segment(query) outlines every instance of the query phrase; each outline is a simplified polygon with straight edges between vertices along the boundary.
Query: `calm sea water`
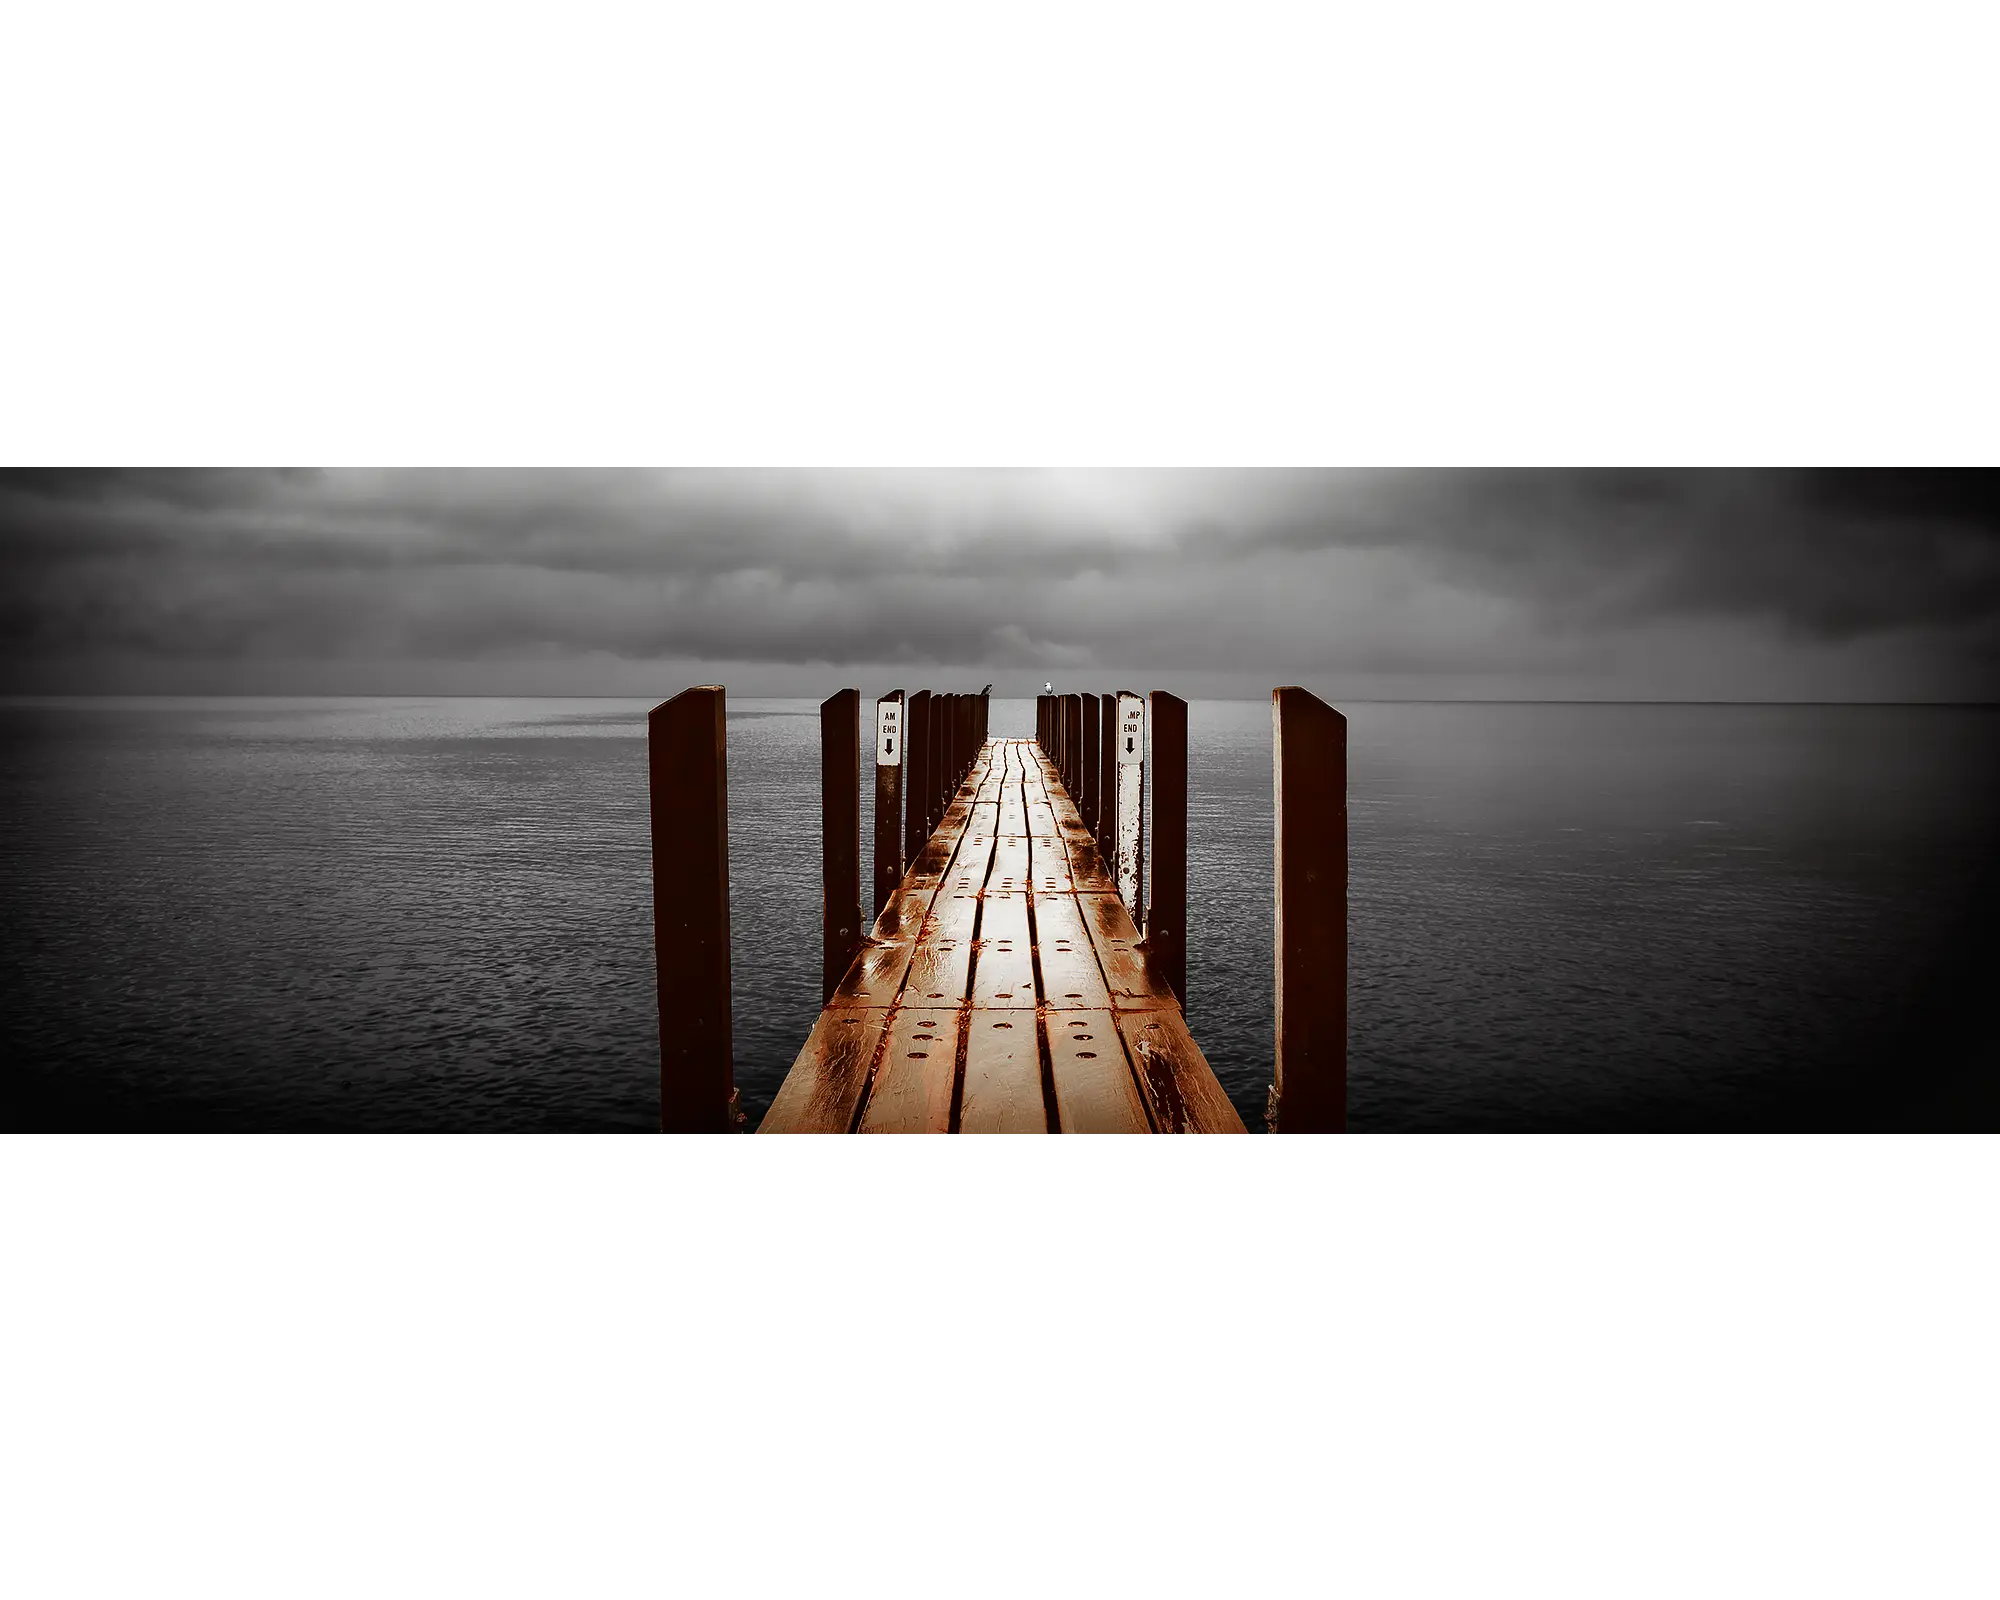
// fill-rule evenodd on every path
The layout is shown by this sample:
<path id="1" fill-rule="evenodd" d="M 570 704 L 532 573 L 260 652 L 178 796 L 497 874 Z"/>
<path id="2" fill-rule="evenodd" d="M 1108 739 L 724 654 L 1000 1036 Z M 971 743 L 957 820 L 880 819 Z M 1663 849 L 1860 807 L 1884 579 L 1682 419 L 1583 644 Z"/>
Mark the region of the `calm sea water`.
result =
<path id="1" fill-rule="evenodd" d="M 0 704 L 0 901 L 6 908 L 4 1042 L 12 1126 L 264 1129 L 649 1129 L 657 1121 L 643 703 L 480 700 L 128 700 Z M 1405 704 L 1351 705 L 1352 1124 L 1358 1129 L 1612 1129 L 1950 1125 L 1993 1120 L 1993 1048 L 1984 1016 L 2000 711 L 1962 708 Z M 812 701 L 737 701 L 728 726 L 737 1077 L 753 1127 L 818 1011 L 817 709 Z M 1271 774 L 1268 706 L 1211 701 L 1191 709 L 1190 1023 L 1247 1123 L 1260 1127 L 1271 1056 Z M 994 735 L 1031 733 L 1032 701 L 995 701 Z"/>

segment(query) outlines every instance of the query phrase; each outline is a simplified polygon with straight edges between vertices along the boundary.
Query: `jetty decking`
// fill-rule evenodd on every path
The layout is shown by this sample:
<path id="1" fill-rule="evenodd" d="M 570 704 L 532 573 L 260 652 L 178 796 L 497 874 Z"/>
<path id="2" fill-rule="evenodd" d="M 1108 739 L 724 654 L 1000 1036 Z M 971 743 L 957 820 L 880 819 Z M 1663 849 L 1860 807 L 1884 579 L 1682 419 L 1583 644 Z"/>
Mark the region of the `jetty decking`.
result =
<path id="1" fill-rule="evenodd" d="M 1153 970 L 1098 845 L 1046 756 L 1029 740 L 989 740 L 832 995 L 759 1130 L 771 1132 L 1245 1132 L 1194 1040 L 1173 991 Z"/>
<path id="2" fill-rule="evenodd" d="M 758 1132 L 1246 1132 L 1186 1023 L 1188 704 L 1167 692 L 1042 695 L 1033 739 L 988 738 L 988 695 L 895 691 L 877 699 L 873 772 L 874 923 L 863 933 L 860 861 L 860 691 L 845 688 L 821 705 L 822 1009 Z M 742 1128 L 732 1058 L 725 690 L 713 684 L 684 690 L 648 716 L 662 1130 L 697 1133 Z M 1339 713 L 1299 687 L 1273 691 L 1276 1050 L 1264 1121 L 1273 1132 L 1341 1130 L 1346 1088 L 1346 723 Z"/>

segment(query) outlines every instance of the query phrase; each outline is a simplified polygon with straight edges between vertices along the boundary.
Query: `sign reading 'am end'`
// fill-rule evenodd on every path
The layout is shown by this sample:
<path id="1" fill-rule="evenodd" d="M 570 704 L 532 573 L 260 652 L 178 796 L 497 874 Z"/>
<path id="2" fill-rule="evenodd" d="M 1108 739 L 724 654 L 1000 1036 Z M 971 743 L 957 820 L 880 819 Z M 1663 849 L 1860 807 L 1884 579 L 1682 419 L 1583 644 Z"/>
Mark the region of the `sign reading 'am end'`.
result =
<path id="1" fill-rule="evenodd" d="M 1120 695 L 1117 705 L 1117 761 L 1119 765 L 1140 765 L 1144 763 L 1145 748 L 1144 701 L 1136 696 Z"/>
<path id="2" fill-rule="evenodd" d="M 893 698 L 878 701 L 878 719 L 876 749 L 876 761 L 879 766 L 899 766 L 903 760 L 903 741 L 902 702 Z"/>

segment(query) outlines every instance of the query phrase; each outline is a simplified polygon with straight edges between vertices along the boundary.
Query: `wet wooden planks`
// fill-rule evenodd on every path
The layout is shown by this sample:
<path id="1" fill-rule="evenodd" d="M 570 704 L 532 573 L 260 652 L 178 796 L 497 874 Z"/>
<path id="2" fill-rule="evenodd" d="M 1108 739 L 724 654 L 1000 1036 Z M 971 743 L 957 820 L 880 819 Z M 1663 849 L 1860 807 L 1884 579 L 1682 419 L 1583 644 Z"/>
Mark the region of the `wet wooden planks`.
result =
<path id="1" fill-rule="evenodd" d="M 767 1132 L 1242 1132 L 1241 1124 L 1192 1037 L 1171 992 L 1153 971 L 1097 846 L 1047 758 L 1030 740 L 988 741 L 832 996 L 761 1126 Z"/>

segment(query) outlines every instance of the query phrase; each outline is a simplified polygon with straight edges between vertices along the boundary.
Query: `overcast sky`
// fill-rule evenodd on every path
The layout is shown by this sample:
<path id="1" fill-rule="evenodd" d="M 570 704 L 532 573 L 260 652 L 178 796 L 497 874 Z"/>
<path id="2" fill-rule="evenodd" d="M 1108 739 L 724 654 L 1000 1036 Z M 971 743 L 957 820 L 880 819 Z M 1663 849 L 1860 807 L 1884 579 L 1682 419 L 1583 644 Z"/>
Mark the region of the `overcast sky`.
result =
<path id="1" fill-rule="evenodd" d="M 0 686 L 9 692 L 666 694 L 701 680 L 747 695 L 922 686 L 1030 695 L 1043 685 L 1257 696 L 1290 681 L 1339 697 L 1990 699 L 2000 697 L 2000 516 L 1992 474 L 1745 471 L 605 471 L 16 472 L 0 475 Z"/>

